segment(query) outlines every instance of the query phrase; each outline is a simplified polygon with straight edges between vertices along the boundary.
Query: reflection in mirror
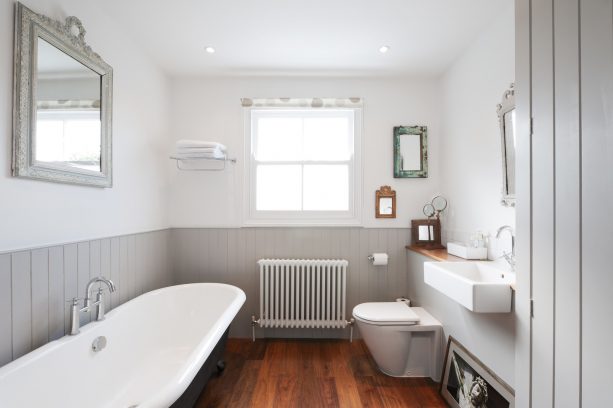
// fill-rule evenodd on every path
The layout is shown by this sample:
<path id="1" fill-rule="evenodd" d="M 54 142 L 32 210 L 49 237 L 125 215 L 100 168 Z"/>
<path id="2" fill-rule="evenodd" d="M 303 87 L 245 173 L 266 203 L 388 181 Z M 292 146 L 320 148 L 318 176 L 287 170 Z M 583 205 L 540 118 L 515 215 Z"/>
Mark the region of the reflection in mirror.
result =
<path id="1" fill-rule="evenodd" d="M 101 118 L 100 113 L 101 76 L 38 36 L 36 78 L 36 128 L 34 144 L 35 148 L 34 156 L 36 163 L 56 166 L 64 166 L 97 172 L 101 172 Z"/>
<path id="2" fill-rule="evenodd" d="M 411 231 L 412 245 L 427 249 L 440 249 L 444 248 L 441 243 L 441 226 L 439 218 L 433 219 L 417 219 L 411 220 Z"/>
<path id="3" fill-rule="evenodd" d="M 516 147 L 515 134 L 515 109 L 514 109 L 504 114 L 504 134 L 505 136 L 504 141 L 505 155 L 504 153 L 506 173 L 506 185 L 502 187 L 505 188 L 508 195 L 515 195 L 515 151 Z"/>
<path id="4" fill-rule="evenodd" d="M 434 227 L 431 225 L 420 225 L 419 228 L 418 237 L 419 241 L 432 241 L 434 238 Z"/>
<path id="5" fill-rule="evenodd" d="M 394 128 L 394 178 L 424 178 L 428 176 L 427 167 L 427 130 L 426 126 L 398 126 Z"/>
<path id="6" fill-rule="evenodd" d="M 421 170 L 421 139 L 420 135 L 400 135 L 400 144 L 401 166 L 404 171 L 412 170 L 414 171 Z"/>
<path id="7" fill-rule="evenodd" d="M 502 158 L 502 198 L 501 203 L 506 206 L 515 206 L 515 154 L 516 145 L 515 124 L 515 117 L 514 84 L 511 84 L 510 88 L 504 92 L 502 102 L 497 105 L 497 110 L 500 130 Z"/>
<path id="8" fill-rule="evenodd" d="M 379 201 L 379 213 L 383 215 L 391 215 L 392 213 L 392 198 L 390 197 L 381 197 Z"/>

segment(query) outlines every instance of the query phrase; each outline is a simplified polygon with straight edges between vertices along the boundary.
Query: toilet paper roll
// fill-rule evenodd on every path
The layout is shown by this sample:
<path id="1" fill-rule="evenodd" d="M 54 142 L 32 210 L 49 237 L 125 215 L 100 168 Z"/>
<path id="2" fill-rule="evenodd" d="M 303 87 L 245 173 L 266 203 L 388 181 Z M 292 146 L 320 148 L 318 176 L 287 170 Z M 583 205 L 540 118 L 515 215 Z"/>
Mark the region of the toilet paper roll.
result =
<path id="1" fill-rule="evenodd" d="M 372 261 L 373 265 L 377 266 L 386 265 L 388 264 L 388 254 L 384 253 L 373 253 L 373 259 Z"/>

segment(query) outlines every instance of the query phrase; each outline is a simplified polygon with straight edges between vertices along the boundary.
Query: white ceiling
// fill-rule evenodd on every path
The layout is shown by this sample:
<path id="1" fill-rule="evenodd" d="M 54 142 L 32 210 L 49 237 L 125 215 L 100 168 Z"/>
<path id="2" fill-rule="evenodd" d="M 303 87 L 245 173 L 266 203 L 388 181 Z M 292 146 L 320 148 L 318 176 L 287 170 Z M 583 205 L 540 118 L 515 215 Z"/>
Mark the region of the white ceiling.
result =
<path id="1" fill-rule="evenodd" d="M 37 45 L 37 75 L 68 75 L 72 77 L 92 77 L 99 78 L 97 74 L 73 58 L 49 43 L 46 40 L 39 38 Z"/>
<path id="2" fill-rule="evenodd" d="M 512 0 L 219 0 L 175 0 L 171 1 L 149 0 L 107 0 L 97 3 L 135 37 L 138 43 L 171 75 L 255 75 L 259 74 L 334 75 L 407 75 L 411 74 L 438 75 L 475 39 L 480 31 L 493 22 L 500 10 L 512 6 Z M 378 50 L 383 44 L 392 47 L 388 53 L 382 55 Z M 216 53 L 208 54 L 203 49 L 209 45 L 215 47 Z"/>

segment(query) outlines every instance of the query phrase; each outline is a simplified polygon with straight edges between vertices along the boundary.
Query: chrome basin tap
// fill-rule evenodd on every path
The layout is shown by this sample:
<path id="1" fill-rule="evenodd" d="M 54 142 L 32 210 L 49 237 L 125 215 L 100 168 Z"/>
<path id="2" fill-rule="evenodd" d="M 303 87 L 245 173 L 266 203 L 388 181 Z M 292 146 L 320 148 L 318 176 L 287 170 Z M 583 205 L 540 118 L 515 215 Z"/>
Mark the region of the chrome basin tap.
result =
<path id="1" fill-rule="evenodd" d="M 514 272 L 516 263 L 515 256 L 515 239 L 514 232 L 512 226 L 505 225 L 498 228 L 496 235 L 497 240 L 504 231 L 508 231 L 511 237 L 511 252 L 503 252 L 502 256 L 507 262 L 510 266 L 512 271 Z"/>
<path id="2" fill-rule="evenodd" d="M 92 303 L 91 298 L 93 285 L 97 283 L 102 283 L 106 285 L 111 293 L 116 291 L 116 285 L 110 280 L 100 276 L 101 277 L 96 277 L 90 280 L 87 285 L 85 294 L 83 307 L 79 308 L 78 304 L 79 298 L 74 298 L 70 300 L 71 304 L 71 329 L 70 334 L 75 335 L 79 333 L 80 321 L 80 313 L 89 312 L 93 306 L 97 306 L 96 315 L 96 321 L 103 320 L 104 318 L 105 310 L 103 292 L 102 287 L 98 288 L 96 296 L 96 301 Z"/>

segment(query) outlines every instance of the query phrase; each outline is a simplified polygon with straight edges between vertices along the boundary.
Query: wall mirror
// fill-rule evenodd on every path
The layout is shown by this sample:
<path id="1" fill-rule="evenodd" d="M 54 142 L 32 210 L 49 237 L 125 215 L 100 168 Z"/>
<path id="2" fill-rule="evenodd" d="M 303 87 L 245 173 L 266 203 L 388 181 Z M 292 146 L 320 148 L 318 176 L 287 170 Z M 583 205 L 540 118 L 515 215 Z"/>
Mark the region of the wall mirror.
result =
<path id="1" fill-rule="evenodd" d="M 424 178 L 428 177 L 427 126 L 398 126 L 394 128 L 394 178 Z"/>
<path id="2" fill-rule="evenodd" d="M 509 88 L 504 92 L 501 103 L 497 105 L 497 109 L 501 140 L 502 162 L 502 196 L 501 203 L 506 206 L 515 206 L 515 149 L 516 145 L 515 120 L 516 114 L 514 92 L 514 84 L 511 84 Z"/>
<path id="3" fill-rule="evenodd" d="M 396 192 L 392 190 L 390 186 L 382 186 L 376 193 L 375 214 L 376 218 L 396 218 Z"/>
<path id="4" fill-rule="evenodd" d="M 112 125 L 112 68 L 85 43 L 85 30 L 77 17 L 68 17 L 64 24 L 34 12 L 17 2 L 15 13 L 13 157 L 12 170 L 14 176 L 58 182 L 107 187 L 112 186 L 112 145 L 111 141 Z"/>
<path id="5" fill-rule="evenodd" d="M 440 220 L 437 218 L 429 219 L 411 220 L 411 228 L 412 244 L 427 249 L 441 249 L 445 247 L 441 243 L 441 227 Z"/>

